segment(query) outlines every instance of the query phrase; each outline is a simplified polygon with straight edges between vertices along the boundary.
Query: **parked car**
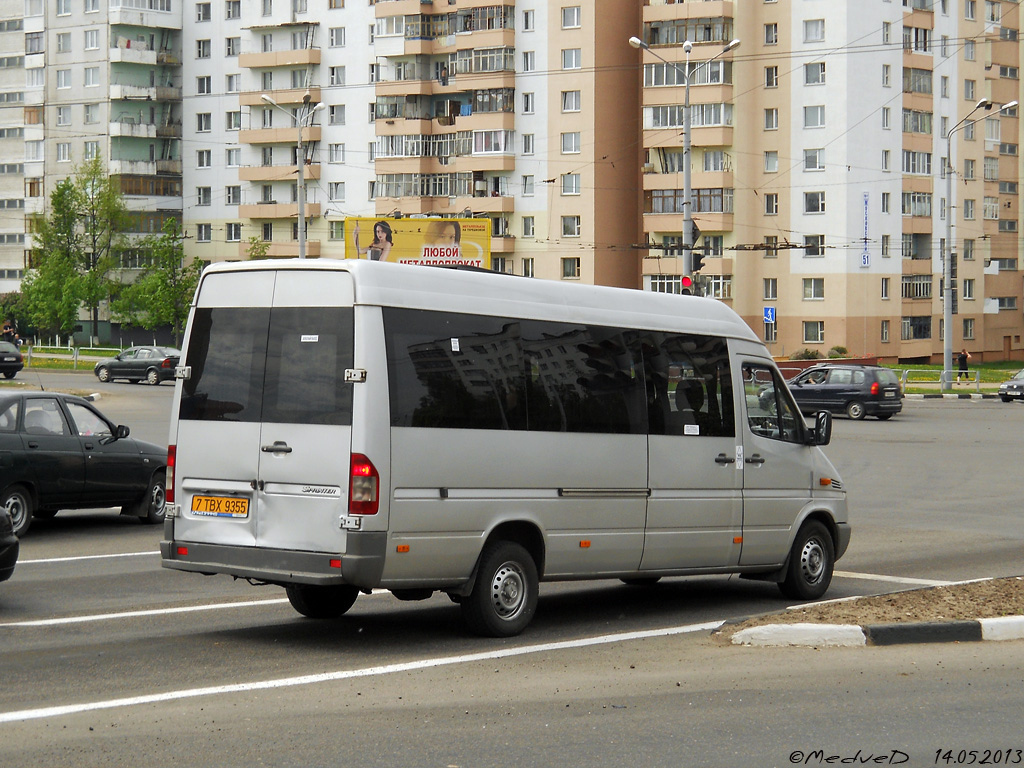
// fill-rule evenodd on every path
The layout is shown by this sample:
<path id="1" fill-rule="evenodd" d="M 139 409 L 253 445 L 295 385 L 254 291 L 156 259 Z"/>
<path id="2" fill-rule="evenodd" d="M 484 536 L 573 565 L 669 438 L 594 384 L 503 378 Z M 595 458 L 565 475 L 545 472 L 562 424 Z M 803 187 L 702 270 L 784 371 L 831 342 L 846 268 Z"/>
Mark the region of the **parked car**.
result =
<path id="1" fill-rule="evenodd" d="M 15 534 L 10 516 L 5 510 L 0 509 L 0 582 L 7 580 L 13 575 L 19 552 L 19 540 Z"/>
<path id="2" fill-rule="evenodd" d="M 902 410 L 902 391 L 897 374 L 890 369 L 869 365 L 839 364 L 820 364 L 807 369 L 788 381 L 788 385 L 802 413 L 809 414 L 824 410 L 839 413 L 845 412 L 851 419 L 862 419 L 868 414 L 883 420 L 888 419 Z"/>
<path id="3" fill-rule="evenodd" d="M 0 372 L 6 378 L 11 379 L 15 377 L 17 373 L 23 369 L 24 365 L 22 353 L 15 344 L 7 341 L 0 341 Z"/>
<path id="4" fill-rule="evenodd" d="M 1014 399 L 1024 399 L 1024 370 L 1019 371 L 1009 380 L 1000 384 L 998 392 L 999 396 L 1003 402 L 1008 402 Z"/>
<path id="5" fill-rule="evenodd" d="M 147 523 L 163 522 L 167 453 L 165 448 L 129 437 L 129 427 L 112 423 L 89 400 L 72 395 L 44 392 L 1 392 L 0 397 L 0 507 L 10 515 L 16 536 L 23 536 L 35 518 L 51 517 L 62 509 L 121 506 L 121 514 L 135 515 Z"/>
<path id="6" fill-rule="evenodd" d="M 168 347 L 143 346 L 129 348 L 113 358 L 98 361 L 94 368 L 94 373 L 101 382 L 111 382 L 117 379 L 123 379 L 131 381 L 146 381 L 150 384 L 155 385 L 167 380 L 173 380 L 175 369 L 180 358 L 180 350 Z"/>

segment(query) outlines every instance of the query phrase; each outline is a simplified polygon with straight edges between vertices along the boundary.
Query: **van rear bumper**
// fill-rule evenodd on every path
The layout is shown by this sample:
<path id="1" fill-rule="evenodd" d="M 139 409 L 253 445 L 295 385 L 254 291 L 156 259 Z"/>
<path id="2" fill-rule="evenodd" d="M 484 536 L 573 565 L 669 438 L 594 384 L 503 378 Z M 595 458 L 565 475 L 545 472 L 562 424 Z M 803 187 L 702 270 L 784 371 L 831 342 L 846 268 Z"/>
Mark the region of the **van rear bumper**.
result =
<path id="1" fill-rule="evenodd" d="M 349 533 L 347 540 L 347 552 L 343 554 L 308 552 L 252 547 L 222 545 L 162 539 L 160 546 L 163 568 L 208 574 L 223 574 L 286 586 L 290 584 L 335 585 L 346 584 L 368 589 L 379 585 L 383 570 L 387 533 Z M 340 569 L 336 564 L 340 559 Z"/>

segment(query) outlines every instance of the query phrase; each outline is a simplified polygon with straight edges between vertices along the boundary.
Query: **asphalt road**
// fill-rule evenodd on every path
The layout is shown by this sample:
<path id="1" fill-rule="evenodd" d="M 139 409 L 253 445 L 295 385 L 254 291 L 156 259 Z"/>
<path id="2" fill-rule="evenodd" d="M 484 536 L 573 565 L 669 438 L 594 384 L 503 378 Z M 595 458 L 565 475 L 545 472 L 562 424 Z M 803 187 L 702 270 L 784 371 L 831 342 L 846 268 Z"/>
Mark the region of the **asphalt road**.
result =
<path id="1" fill-rule="evenodd" d="M 722 577 L 666 580 L 650 588 L 630 588 L 615 582 L 544 584 L 537 618 L 524 635 L 503 642 L 465 635 L 455 607 L 442 595 L 420 603 L 402 603 L 385 594 L 361 597 L 346 618 L 325 623 L 299 619 L 279 589 L 161 570 L 155 550 L 161 531 L 105 510 L 64 513 L 33 525 L 13 579 L 0 586 L 0 765 L 101 765 L 318 766 L 648 765 L 717 766 L 819 765 L 881 757 L 903 765 L 965 765 L 971 749 L 1002 749 L 1001 764 L 1024 764 L 1019 715 L 1024 696 L 1021 642 L 855 649 L 752 649 L 718 645 L 709 637 L 709 624 L 784 607 L 774 586 Z M 888 422 L 836 420 L 832 446 L 826 448 L 849 489 L 855 535 L 829 596 L 872 594 L 935 582 L 1024 573 L 1024 529 L 1019 510 L 1023 483 L 1017 471 L 1024 403 L 908 401 L 904 413 Z M 57 378 L 44 386 L 101 392 L 100 408 L 144 439 L 165 442 L 172 387 L 97 383 L 93 377 L 46 374 Z"/>

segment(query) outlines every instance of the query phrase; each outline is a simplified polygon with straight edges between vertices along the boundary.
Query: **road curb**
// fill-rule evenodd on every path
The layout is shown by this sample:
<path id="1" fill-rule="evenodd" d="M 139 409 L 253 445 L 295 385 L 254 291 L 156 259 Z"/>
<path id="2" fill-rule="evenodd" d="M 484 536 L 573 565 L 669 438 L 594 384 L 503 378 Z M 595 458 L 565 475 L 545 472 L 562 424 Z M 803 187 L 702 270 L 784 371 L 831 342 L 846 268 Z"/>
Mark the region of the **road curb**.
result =
<path id="1" fill-rule="evenodd" d="M 926 394 L 905 394 L 903 398 L 916 400 L 927 399 L 969 400 L 997 399 L 1000 397 L 996 394 L 980 393 L 930 393 Z"/>
<path id="2" fill-rule="evenodd" d="M 937 622 L 913 622 L 865 625 L 845 625 L 804 623 L 763 625 L 739 631 L 732 636 L 732 644 L 764 647 L 783 646 L 850 647 L 870 645 L 881 646 L 920 643 L 999 641 L 1024 639 L 1024 615 L 973 620 Z"/>

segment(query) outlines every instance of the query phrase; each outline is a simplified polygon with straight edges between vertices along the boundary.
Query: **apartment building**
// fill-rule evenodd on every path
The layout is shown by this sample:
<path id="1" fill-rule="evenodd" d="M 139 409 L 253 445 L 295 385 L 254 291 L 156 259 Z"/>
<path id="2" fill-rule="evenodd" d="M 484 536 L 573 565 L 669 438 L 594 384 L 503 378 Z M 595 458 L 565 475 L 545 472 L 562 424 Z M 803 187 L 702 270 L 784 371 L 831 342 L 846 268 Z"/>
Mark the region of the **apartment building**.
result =
<path id="1" fill-rule="evenodd" d="M 29 230 L 32 216 L 46 215 L 49 198 L 59 181 L 71 175 L 82 162 L 96 156 L 103 158 L 112 177 L 118 182 L 133 217 L 133 232 L 139 236 L 160 232 L 167 218 L 181 219 L 181 165 L 180 8 L 173 7 L 172 0 L 24 0 L 23 9 L 24 68 L 21 73 L 23 97 L 24 212 Z M 122 267 L 130 273 L 144 264 L 145 255 L 134 248 L 124 252 Z M 28 267 L 30 250 L 18 262 Z"/>
<path id="2" fill-rule="evenodd" d="M 705 258 L 699 282 L 703 291 L 730 303 L 781 357 L 807 348 L 826 354 L 834 347 L 895 360 L 942 360 L 942 279 L 949 223 L 956 264 L 953 345 L 993 359 L 1024 356 L 1020 277 L 1018 109 L 998 110 L 1019 98 L 1019 4 L 994 0 L 900 0 L 876 3 L 776 0 L 668 3 L 652 0 L 643 7 L 643 53 L 643 238 L 654 246 L 642 263 L 645 289 L 681 291 L 684 272 L 681 224 L 684 201 L 682 119 L 686 63 L 684 40 L 693 42 L 690 58 L 693 218 L 702 235 L 696 244 Z M 952 148 L 952 196 L 946 190 L 947 134 Z M 723 45 L 740 38 L 741 47 L 722 56 Z M 993 110 L 976 109 L 982 98 L 993 101 Z"/>
<path id="3" fill-rule="evenodd" d="M 25 40 L 23 16 L 25 0 L 0 0 L 0 294 L 18 290 L 23 273 L 25 240 L 24 208 L 25 204 L 24 177 L 24 156 Z"/>

